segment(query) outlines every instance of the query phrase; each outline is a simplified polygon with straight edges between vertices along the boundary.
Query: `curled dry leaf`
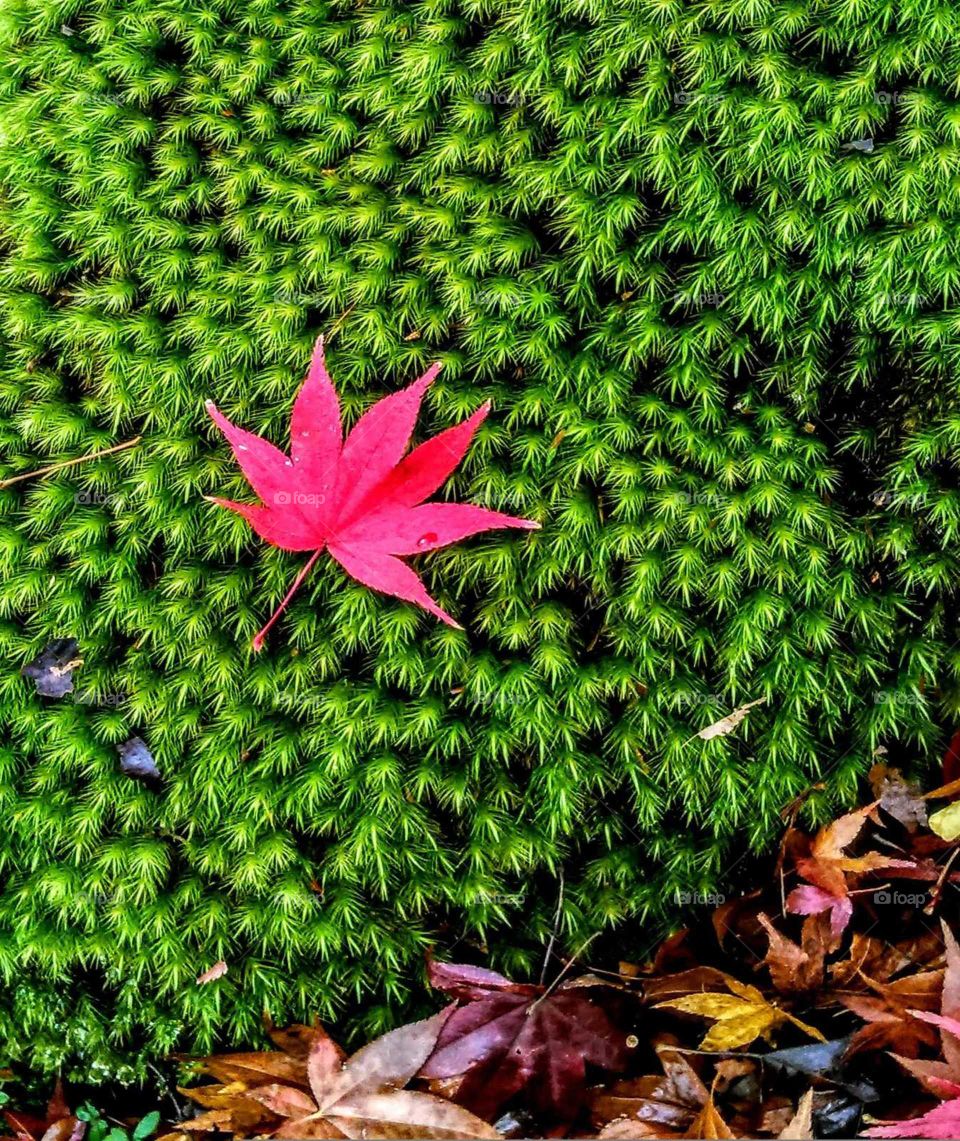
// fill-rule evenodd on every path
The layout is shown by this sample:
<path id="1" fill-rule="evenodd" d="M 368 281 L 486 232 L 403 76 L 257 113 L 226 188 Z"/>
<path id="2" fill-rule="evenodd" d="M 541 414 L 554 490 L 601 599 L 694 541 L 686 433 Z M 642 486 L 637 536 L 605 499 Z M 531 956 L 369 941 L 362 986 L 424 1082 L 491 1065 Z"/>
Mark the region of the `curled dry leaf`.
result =
<path id="1" fill-rule="evenodd" d="M 685 1135 L 709 1099 L 709 1091 L 685 1057 L 669 1047 L 661 1047 L 656 1051 L 664 1074 L 622 1080 L 594 1095 L 590 1103 L 591 1120 L 595 1128 L 600 1128 L 600 1138 L 625 1140 L 633 1138 L 660 1137 L 677 1137 Z"/>
<path id="2" fill-rule="evenodd" d="M 16 1141 L 81 1141 L 86 1131 L 86 1124 L 73 1115 L 64 1097 L 62 1083 L 58 1080 L 43 1117 L 36 1116 L 11 1109 L 3 1109 L 2 1114 Z"/>
<path id="3" fill-rule="evenodd" d="M 894 1054 L 898 1061 L 928 1090 L 939 1098 L 960 1097 L 960 946 L 945 922 L 941 924 L 946 952 L 946 967 L 944 973 L 939 1015 L 918 1009 L 908 1011 L 913 1017 L 936 1027 L 940 1033 L 941 1060 L 917 1059 Z"/>
<path id="4" fill-rule="evenodd" d="M 768 968 L 774 986 L 781 994 L 806 993 L 822 989 L 825 972 L 825 960 L 828 948 L 828 933 L 824 928 L 824 918 L 820 915 L 809 916 L 804 920 L 800 946 L 776 930 L 766 914 L 759 913 L 758 920 L 768 936 L 768 949 L 764 961 Z"/>
<path id="5" fill-rule="evenodd" d="M 911 833 L 928 824 L 926 805 L 917 785 L 905 779 L 899 769 L 886 766 L 882 763 L 877 763 L 870 770 L 869 779 L 880 808 L 899 822 Z"/>
<path id="6" fill-rule="evenodd" d="M 689 1138 L 704 1139 L 704 1141 L 726 1141 L 736 1136 L 723 1119 L 716 1107 L 711 1093 L 706 1103 L 694 1120 L 685 1136 Z"/>
<path id="7" fill-rule="evenodd" d="M 751 709 L 765 702 L 766 698 L 761 698 L 740 707 L 725 717 L 700 730 L 694 737 L 707 741 L 720 736 L 725 736 L 738 727 L 748 714 Z"/>
<path id="8" fill-rule="evenodd" d="M 814 1137 L 813 1128 L 813 1090 L 809 1089 L 801 1098 L 794 1116 L 788 1124 L 778 1135 L 779 1141 L 808 1141 Z"/>
<path id="9" fill-rule="evenodd" d="M 197 977 L 196 981 L 198 985 L 206 985 L 224 976 L 228 971 L 228 966 L 225 961 L 220 960 Z"/>

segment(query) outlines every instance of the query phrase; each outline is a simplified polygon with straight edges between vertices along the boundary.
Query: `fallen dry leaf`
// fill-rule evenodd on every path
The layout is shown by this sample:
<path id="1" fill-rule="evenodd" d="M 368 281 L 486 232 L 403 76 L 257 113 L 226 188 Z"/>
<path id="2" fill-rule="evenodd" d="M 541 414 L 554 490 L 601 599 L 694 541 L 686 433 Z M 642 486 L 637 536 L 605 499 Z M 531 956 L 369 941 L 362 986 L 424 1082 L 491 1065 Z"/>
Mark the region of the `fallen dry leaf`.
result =
<path id="1" fill-rule="evenodd" d="M 471 965 L 429 962 L 430 984 L 463 1003 L 442 1027 L 435 1052 L 424 1066 L 420 1076 L 431 1080 L 466 1075 L 457 1093 L 458 1101 L 480 1115 L 491 1118 L 501 1105 L 524 1089 L 533 1107 L 567 1120 L 577 1112 L 586 1087 L 586 1064 L 615 1072 L 626 1063 L 626 1037 L 615 1028 L 606 1013 L 583 988 L 559 986 L 554 989 L 512 982 L 498 973 Z"/>
<path id="2" fill-rule="evenodd" d="M 758 920 L 768 936 L 768 948 L 764 961 L 768 968 L 774 986 L 781 994 L 804 993 L 820 990 L 823 986 L 825 971 L 825 960 L 828 948 L 828 934 L 824 929 L 824 918 L 820 915 L 811 915 L 804 920 L 800 946 L 777 931 L 765 913 L 759 913 Z"/>
<path id="3" fill-rule="evenodd" d="M 735 1138 L 735 1135 L 723 1119 L 717 1109 L 711 1093 L 706 1102 L 686 1133 L 685 1138 L 702 1139 L 706 1141 L 724 1141 Z"/>
<path id="4" fill-rule="evenodd" d="M 876 806 L 872 804 L 841 817 L 819 832 L 812 843 L 810 856 L 796 859 L 797 872 L 809 883 L 795 888 L 787 898 L 786 907 L 789 912 L 802 915 L 829 914 L 832 940 L 830 949 L 835 949 L 854 911 L 847 876 L 880 870 L 911 869 L 916 866 L 914 861 L 894 858 L 875 851 L 854 858 L 845 854 L 845 850 L 857 839 Z"/>
<path id="5" fill-rule="evenodd" d="M 684 1136 L 709 1099 L 709 1091 L 683 1055 L 668 1047 L 660 1047 L 656 1050 L 664 1074 L 623 1080 L 595 1094 L 590 1102 L 591 1120 L 595 1128 L 600 1127 L 600 1137 L 612 1141 L 627 1141 L 634 1138 L 672 1138 Z"/>
<path id="6" fill-rule="evenodd" d="M 198 985 L 205 985 L 222 977 L 228 972 L 228 966 L 225 961 L 220 960 L 197 977 L 196 981 Z"/>
<path id="7" fill-rule="evenodd" d="M 809 1089 L 801 1098 L 794 1116 L 788 1124 L 778 1135 L 779 1141 L 809 1141 L 814 1137 L 813 1128 L 813 1090 Z"/>
<path id="8" fill-rule="evenodd" d="M 960 839 L 960 799 L 929 815 L 928 823 L 931 830 L 942 839 L 948 842 L 952 842 Z"/>
<path id="9" fill-rule="evenodd" d="M 201 1103 L 221 1100 L 227 1103 L 183 1124 L 182 1128 L 191 1132 L 268 1132 L 275 1137 L 312 1141 L 351 1138 L 386 1141 L 410 1138 L 494 1141 L 500 1136 L 494 1128 L 457 1104 L 433 1095 L 404 1088 L 434 1050 L 439 1033 L 454 1009 L 449 1008 L 432 1018 L 405 1026 L 379 1037 L 345 1061 L 341 1049 L 319 1028 L 314 1028 L 307 1057 L 302 1056 L 303 1035 L 298 1031 L 291 1042 L 300 1057 L 268 1054 L 234 1056 L 206 1059 L 201 1063 L 208 1072 L 251 1075 L 251 1085 L 240 1078 L 241 1089 L 232 1100 L 223 1086 L 211 1095 L 209 1088 L 184 1092 Z M 256 1081 L 272 1073 L 284 1074 L 284 1081 Z"/>
<path id="10" fill-rule="evenodd" d="M 817 1040 L 825 1041 L 824 1037 L 819 1030 L 803 1022 L 787 1011 L 771 1004 L 757 988 L 740 982 L 730 976 L 725 976 L 726 984 L 733 994 L 709 992 L 658 1003 L 657 1008 L 668 1008 L 697 1015 L 713 1020 L 714 1024 L 700 1043 L 700 1049 L 712 1051 L 727 1051 L 749 1044 L 759 1037 L 768 1039 L 771 1031 L 787 1020 Z"/>
<path id="11" fill-rule="evenodd" d="M 696 733 L 695 737 L 704 740 L 708 740 L 728 734 L 738 727 L 748 714 L 751 709 L 765 702 L 767 698 L 760 698 L 736 709 L 730 714 Z"/>
<path id="12" fill-rule="evenodd" d="M 916 832 L 918 828 L 928 824 L 926 805 L 917 786 L 905 779 L 899 769 L 889 767 L 882 763 L 877 763 L 870 769 L 869 778 L 872 789 L 881 809 L 897 820 L 911 833 Z"/>

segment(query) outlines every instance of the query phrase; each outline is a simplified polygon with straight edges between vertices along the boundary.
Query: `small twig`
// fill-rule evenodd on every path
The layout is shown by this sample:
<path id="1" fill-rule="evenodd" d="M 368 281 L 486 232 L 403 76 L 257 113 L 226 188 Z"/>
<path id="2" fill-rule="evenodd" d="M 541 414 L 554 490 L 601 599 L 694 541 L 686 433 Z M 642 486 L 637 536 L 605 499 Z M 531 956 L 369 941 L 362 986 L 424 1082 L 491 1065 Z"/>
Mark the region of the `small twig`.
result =
<path id="1" fill-rule="evenodd" d="M 528 1009 L 527 1014 L 529 1014 L 555 990 L 566 974 L 577 961 L 580 955 L 598 936 L 601 932 L 596 932 L 586 940 L 577 951 L 565 965 L 554 980 L 547 988 L 544 993 L 533 1002 Z"/>
<path id="2" fill-rule="evenodd" d="M 154 1064 L 147 1062 L 147 1068 L 153 1072 L 159 1080 L 161 1086 L 173 1105 L 175 1114 L 174 1120 L 178 1122 L 184 1119 L 183 1109 L 170 1089 L 168 1079 Z"/>
<path id="3" fill-rule="evenodd" d="M 930 889 L 930 902 L 923 908 L 924 914 L 932 915 L 938 904 L 940 903 L 944 886 L 951 866 L 960 852 L 960 848 L 954 848 L 945 864 L 941 873 L 934 887 Z"/>
<path id="4" fill-rule="evenodd" d="M 559 883 L 558 900 L 552 932 L 547 946 L 538 984 L 543 985 L 550 958 L 553 952 L 561 917 L 564 894 L 564 881 L 562 867 L 559 871 Z"/>
<path id="5" fill-rule="evenodd" d="M 62 461 L 30 472 L 20 474 L 0 481 L 0 489 L 4 489 L 12 485 L 28 479 L 46 475 L 59 470 L 134 447 L 141 442 L 143 436 L 138 436 L 130 440 L 106 449 L 99 450 L 74 459 Z"/>
<path id="6" fill-rule="evenodd" d="M 353 302 L 337 319 L 329 332 L 325 335 L 324 339 L 327 344 L 331 341 L 348 317 L 356 307 L 357 302 Z"/>

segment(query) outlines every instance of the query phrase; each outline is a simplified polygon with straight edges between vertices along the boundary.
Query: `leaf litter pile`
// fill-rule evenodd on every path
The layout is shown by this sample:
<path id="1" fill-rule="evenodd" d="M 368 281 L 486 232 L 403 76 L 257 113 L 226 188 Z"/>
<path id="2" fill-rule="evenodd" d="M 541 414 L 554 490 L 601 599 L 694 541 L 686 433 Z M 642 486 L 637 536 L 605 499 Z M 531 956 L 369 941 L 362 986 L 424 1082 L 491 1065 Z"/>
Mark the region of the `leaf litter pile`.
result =
<path id="1" fill-rule="evenodd" d="M 388 1032 L 348 1057 L 321 1026 L 266 1027 L 274 1049 L 194 1059 L 189 1083 L 179 1090 L 194 1108 L 159 1125 L 163 1141 L 235 1138 L 509 1138 L 536 1137 L 669 1138 L 960 1137 L 960 925 L 957 921 L 960 783 L 953 764 L 945 763 L 946 784 L 923 795 L 894 769 L 878 763 L 869 774 L 875 800 L 808 836 L 796 823 L 800 801 L 786 811 L 786 835 L 763 887 L 727 901 L 663 942 L 648 962 L 591 968 L 571 958 L 547 985 L 512 981 L 485 966 L 427 961 L 428 978 L 441 1010 L 432 1017 Z M 4 1116 L 16 1141 L 94 1141 L 83 1117 L 72 1116 L 58 1093 L 54 1118 L 31 1117 L 6 1106 Z"/>

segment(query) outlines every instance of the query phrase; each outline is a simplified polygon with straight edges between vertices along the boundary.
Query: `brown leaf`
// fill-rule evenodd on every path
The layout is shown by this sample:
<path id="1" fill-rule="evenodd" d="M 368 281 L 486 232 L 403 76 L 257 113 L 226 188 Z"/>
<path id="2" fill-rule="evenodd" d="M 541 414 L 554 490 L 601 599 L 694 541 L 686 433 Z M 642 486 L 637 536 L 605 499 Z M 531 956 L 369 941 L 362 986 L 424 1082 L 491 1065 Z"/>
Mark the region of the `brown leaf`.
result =
<path id="1" fill-rule="evenodd" d="M 822 989 L 825 971 L 825 960 L 829 938 L 824 926 L 825 920 L 821 915 L 808 916 L 804 921 L 801 947 L 780 933 L 765 914 L 761 913 L 757 919 L 768 935 L 769 945 L 764 961 L 768 968 L 774 987 L 782 994 L 803 993 Z"/>
<path id="2" fill-rule="evenodd" d="M 957 1096 L 960 1079 L 960 1040 L 948 1030 L 940 1028 L 941 1060 L 918 1060 L 902 1056 L 903 1051 L 899 1050 L 894 1056 L 924 1087 L 938 1097 Z M 960 1020 L 960 947 L 946 923 L 941 923 L 946 951 L 946 966 L 940 1002 L 940 1016 L 948 1020 Z"/>
<path id="3" fill-rule="evenodd" d="M 452 1012 L 452 1006 L 429 1019 L 403 1026 L 380 1037 L 358 1051 L 343 1065 L 331 1066 L 329 1051 L 325 1051 L 322 1059 L 313 1064 L 311 1072 L 311 1089 L 321 1112 L 342 1101 L 392 1088 L 402 1088 L 421 1069 L 434 1050 L 440 1033 Z"/>
<path id="4" fill-rule="evenodd" d="M 814 1137 L 813 1128 L 813 1089 L 809 1089 L 801 1098 L 798 1104 L 796 1113 L 791 1121 L 778 1135 L 779 1141 L 809 1141 Z"/>
<path id="5" fill-rule="evenodd" d="M 318 1025 L 293 1024 L 283 1029 L 276 1028 L 269 1016 L 265 1014 L 264 1019 L 265 1030 L 272 1042 L 282 1051 L 295 1058 L 306 1059 L 318 1034 L 327 1037 L 326 1032 Z"/>
<path id="6" fill-rule="evenodd" d="M 362 1138 L 366 1141 L 418 1138 L 476 1141 L 494 1141 L 500 1137 L 493 1127 L 461 1106 L 428 1094 L 406 1090 L 394 1089 L 383 1093 L 355 1094 L 335 1106 L 335 1124 L 347 1137 Z"/>
<path id="7" fill-rule="evenodd" d="M 388 1141 L 422 1137 L 428 1141 L 498 1139 L 496 1130 L 461 1106 L 429 1094 L 402 1089 L 432 1053 L 439 1034 L 453 1010 L 449 1008 L 431 1019 L 401 1027 L 372 1042 L 344 1062 L 341 1050 L 322 1029 L 297 1027 L 285 1032 L 270 1031 L 274 1040 L 287 1042 L 296 1055 L 274 1052 L 206 1058 L 201 1063 L 204 1069 L 235 1084 L 184 1091 L 194 1100 L 214 1107 L 182 1127 L 190 1132 L 272 1133 L 274 1137 L 330 1141 L 344 1137 Z"/>
<path id="8" fill-rule="evenodd" d="M 224 1085 L 213 1085 L 191 1088 L 177 1087 L 179 1093 L 206 1109 L 219 1109 L 228 1108 L 235 1103 L 238 1097 L 246 1092 L 247 1086 L 241 1080 Z"/>
<path id="9" fill-rule="evenodd" d="M 725 985 L 726 975 L 719 969 L 707 966 L 699 966 L 684 971 L 643 981 L 643 997 L 647 1002 L 665 1001 L 676 997 L 716 990 Z"/>
<path id="10" fill-rule="evenodd" d="M 859 976 L 872 994 L 835 993 L 837 1000 L 867 1023 L 853 1034 L 847 1053 L 849 1057 L 868 1049 L 892 1048 L 900 1055 L 916 1056 L 921 1046 L 935 1046 L 938 1038 L 935 1028 L 911 1015 L 911 1009 L 933 1010 L 939 1001 L 942 988 L 943 971 L 928 971 L 910 975 L 892 982 L 880 983 L 863 974 Z"/>
<path id="11" fill-rule="evenodd" d="M 248 1097 L 262 1105 L 275 1116 L 296 1119 L 317 1113 L 317 1106 L 310 1095 L 292 1086 L 276 1084 L 261 1086 L 249 1091 Z"/>
<path id="12" fill-rule="evenodd" d="M 309 1088 L 306 1061 L 280 1052 L 267 1051 L 213 1056 L 203 1059 L 198 1063 L 202 1070 L 224 1083 L 242 1082 L 249 1088 L 277 1081 L 296 1085 L 304 1089 Z M 187 1095 L 192 1097 L 192 1091 L 186 1090 Z"/>
<path id="13" fill-rule="evenodd" d="M 762 894 L 759 890 L 727 900 L 713 911 L 711 920 L 718 942 L 722 948 L 728 934 L 741 935 L 745 924 L 753 932 L 756 927 L 756 908 Z"/>
<path id="14" fill-rule="evenodd" d="M 276 1119 L 265 1107 L 246 1097 L 239 1097 L 229 1105 L 211 1110 L 179 1124 L 178 1128 L 188 1133 L 203 1132 L 223 1132 L 244 1135 L 256 1131 L 262 1131 L 263 1126 L 274 1123 Z"/>
<path id="15" fill-rule="evenodd" d="M 657 1053 L 664 1073 L 619 1081 L 595 1094 L 590 1103 L 591 1120 L 595 1127 L 602 1126 L 601 1137 L 676 1137 L 689 1126 L 709 1099 L 709 1092 L 684 1056 L 669 1048 L 660 1048 Z"/>
<path id="16" fill-rule="evenodd" d="M 717 1141 L 736 1138 L 734 1134 L 721 1116 L 715 1105 L 711 1094 L 706 1103 L 685 1134 L 685 1138 L 704 1139 L 708 1141 Z"/>
<path id="17" fill-rule="evenodd" d="M 59 1119 L 51 1124 L 42 1135 L 40 1141 L 80 1141 L 86 1130 L 86 1124 L 75 1117 L 70 1116 Z"/>

